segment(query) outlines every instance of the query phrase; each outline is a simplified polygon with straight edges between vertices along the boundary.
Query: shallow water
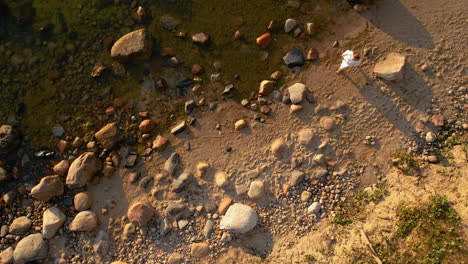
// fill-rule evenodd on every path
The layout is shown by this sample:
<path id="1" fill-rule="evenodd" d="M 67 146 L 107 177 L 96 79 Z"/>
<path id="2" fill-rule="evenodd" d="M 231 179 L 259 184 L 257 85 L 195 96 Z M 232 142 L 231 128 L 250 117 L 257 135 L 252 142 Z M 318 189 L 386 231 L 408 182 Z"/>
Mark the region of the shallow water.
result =
<path id="1" fill-rule="evenodd" d="M 209 77 L 214 71 L 213 62 L 218 61 L 222 64 L 222 84 L 234 83 L 236 88 L 233 97 L 239 99 L 248 97 L 258 89 L 259 82 L 277 70 L 286 70 L 282 61 L 284 54 L 293 47 L 305 48 L 310 38 L 296 39 L 291 34 L 275 33 L 273 45 L 266 51 L 268 55 L 256 46 L 255 39 L 266 31 L 271 20 L 277 20 L 281 29 L 286 18 L 297 18 L 301 23 L 314 22 L 323 30 L 337 13 L 334 7 L 339 0 L 301 1 L 300 7 L 287 7 L 291 1 L 257 0 L 253 1 L 239 0 L 196 0 L 124 1 L 88 0 L 35 0 L 15 1 L 4 1 L 8 8 L 2 7 L 0 34 L 0 110 L 2 122 L 14 116 L 31 135 L 50 137 L 50 127 L 57 123 L 77 123 L 86 124 L 79 128 L 84 135 L 91 128 L 97 110 L 109 104 L 113 96 L 135 98 L 142 95 L 141 84 L 151 75 L 153 79 L 164 77 L 176 80 L 191 76 L 190 70 L 192 63 L 200 63 L 205 69 L 202 86 L 209 87 Z M 90 77 L 93 66 L 98 62 L 111 68 L 110 45 L 123 34 L 145 26 L 154 38 L 153 56 L 147 64 L 137 64 L 125 65 L 126 73 L 119 77 L 109 73 L 97 79 Z M 161 48 L 172 48 L 183 65 L 173 69 L 166 65 L 159 55 Z M 190 35 L 205 31 L 211 38 L 211 43 L 206 48 L 195 45 L 191 42 Z M 163 28 L 160 18 L 170 15 L 180 23 L 174 32 Z M 147 17 L 143 23 L 136 21 L 134 14 L 139 4 L 145 7 Z M 233 40 L 235 30 L 240 30 L 244 36 L 242 40 Z M 184 40 L 174 36 L 179 30 L 189 33 Z M 167 98 L 169 93 L 160 91 L 150 96 Z"/>

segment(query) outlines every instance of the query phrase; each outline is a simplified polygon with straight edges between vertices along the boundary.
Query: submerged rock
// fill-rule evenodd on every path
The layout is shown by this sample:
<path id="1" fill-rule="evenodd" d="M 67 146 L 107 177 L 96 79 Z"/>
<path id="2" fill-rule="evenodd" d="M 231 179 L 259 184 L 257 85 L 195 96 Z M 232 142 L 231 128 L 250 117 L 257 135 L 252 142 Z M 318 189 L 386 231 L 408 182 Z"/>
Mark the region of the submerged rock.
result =
<path id="1" fill-rule="evenodd" d="M 145 29 L 141 29 L 126 34 L 119 39 L 115 42 L 111 49 L 111 57 L 117 60 L 122 62 L 126 62 L 132 60 L 143 60 L 148 59 L 151 55 L 152 47 L 151 42 L 147 33 Z"/>
<path id="2" fill-rule="evenodd" d="M 6 154 L 11 151 L 15 149 L 18 146 L 20 137 L 19 133 L 13 126 L 9 125 L 3 125 L 1 126 L 0 127 L 0 155 Z"/>

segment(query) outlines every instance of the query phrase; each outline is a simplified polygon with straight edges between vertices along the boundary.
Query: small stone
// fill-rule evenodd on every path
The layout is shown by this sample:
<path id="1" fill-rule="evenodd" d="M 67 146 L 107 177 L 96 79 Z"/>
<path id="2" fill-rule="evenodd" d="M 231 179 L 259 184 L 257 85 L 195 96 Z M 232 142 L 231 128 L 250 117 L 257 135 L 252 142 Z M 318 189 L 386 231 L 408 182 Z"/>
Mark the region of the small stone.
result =
<path id="1" fill-rule="evenodd" d="M 153 131 L 156 126 L 156 124 L 153 120 L 149 119 L 146 119 L 142 121 L 139 126 L 139 130 L 144 134 L 147 134 Z"/>
<path id="2" fill-rule="evenodd" d="M 307 209 L 307 214 L 318 214 L 321 208 L 321 204 L 319 202 L 315 202 L 311 204 Z"/>
<path id="3" fill-rule="evenodd" d="M 58 208 L 54 206 L 46 210 L 43 215 L 43 224 L 42 233 L 44 237 L 44 238 L 49 239 L 53 237 L 61 226 L 63 225 L 66 219 L 66 217 L 64 213 Z"/>
<path id="4" fill-rule="evenodd" d="M 5 264 L 10 264 L 14 262 L 14 258 L 13 257 L 14 251 L 13 247 L 9 246 L 11 247 L 9 247 L 0 253 L 0 263 Z"/>
<path id="5" fill-rule="evenodd" d="M 80 192 L 74 196 L 74 206 L 77 211 L 82 211 L 86 210 L 90 208 L 93 202 L 93 200 L 90 193 L 88 192 Z"/>
<path id="6" fill-rule="evenodd" d="M 264 189 L 264 182 L 262 181 L 253 181 L 250 186 L 248 193 L 249 198 L 255 201 L 259 200 L 263 197 L 265 192 Z"/>
<path id="7" fill-rule="evenodd" d="M 189 114 L 195 109 L 196 105 L 194 100 L 188 100 L 190 101 L 186 101 L 184 106 L 184 110 L 186 114 Z"/>
<path id="8" fill-rule="evenodd" d="M 225 215 L 222 219 L 220 223 L 220 229 L 238 233 L 245 233 L 253 229 L 256 225 L 258 220 L 258 216 L 254 209 L 247 205 L 237 203 L 230 206 Z"/>
<path id="9" fill-rule="evenodd" d="M 325 165 L 326 161 L 326 159 L 324 155 L 322 154 L 318 154 L 314 155 L 314 156 L 312 160 L 312 163 L 319 165 Z"/>
<path id="10" fill-rule="evenodd" d="M 9 229 L 8 225 L 2 225 L 0 229 L 0 237 L 4 237 L 8 234 L 9 230 Z"/>
<path id="11" fill-rule="evenodd" d="M 247 127 L 247 122 L 245 120 L 241 119 L 241 120 L 236 121 L 234 126 L 236 131 L 239 131 Z"/>
<path id="12" fill-rule="evenodd" d="M 132 223 L 127 223 L 124 227 L 123 232 L 124 233 L 122 233 L 125 238 L 128 238 L 135 233 L 136 229 L 135 225 Z"/>
<path id="13" fill-rule="evenodd" d="M 109 123 L 97 132 L 95 133 L 95 137 L 98 142 L 103 148 L 107 149 L 111 149 L 118 143 L 123 139 L 122 135 L 120 130 L 115 123 Z"/>
<path id="14" fill-rule="evenodd" d="M 222 188 L 227 187 L 225 186 L 229 185 L 229 181 L 228 177 L 226 173 L 222 171 L 217 171 L 215 175 L 215 181 L 216 185 Z"/>
<path id="15" fill-rule="evenodd" d="M 21 216 L 23 217 L 19 217 L 13 220 L 12 224 L 9 227 L 9 233 L 11 234 L 18 235 L 22 235 L 26 233 L 30 228 L 32 225 L 32 220 L 26 217 L 27 216 Z"/>
<path id="16" fill-rule="evenodd" d="M 168 138 L 164 137 L 165 136 L 158 135 L 155 139 L 152 144 L 152 148 L 155 150 L 157 150 L 161 151 L 165 149 L 169 142 Z"/>
<path id="17" fill-rule="evenodd" d="M 199 33 L 192 35 L 192 41 L 195 43 L 203 45 L 207 44 L 209 40 L 209 36 L 206 34 L 202 32 L 203 33 Z"/>
<path id="18" fill-rule="evenodd" d="M 53 167 L 53 170 L 57 175 L 64 176 L 66 175 L 70 166 L 70 162 L 67 160 L 62 160 Z"/>
<path id="19" fill-rule="evenodd" d="M 196 177 L 202 178 L 207 172 L 209 168 L 209 164 L 205 162 L 199 162 L 196 167 L 196 174 L 195 172 Z"/>
<path id="20" fill-rule="evenodd" d="M 439 161 L 437 156 L 433 155 L 429 155 L 431 156 L 428 156 L 428 161 L 431 163 L 437 163 Z"/>
<path id="21" fill-rule="evenodd" d="M 174 176 L 176 171 L 178 167 L 181 162 L 181 159 L 179 154 L 174 152 L 175 153 L 172 153 L 164 165 L 164 170 L 165 170 L 170 174 L 168 175 Z"/>
<path id="22" fill-rule="evenodd" d="M 171 134 L 175 135 L 180 133 L 184 131 L 186 126 L 186 123 L 187 122 L 183 121 L 171 129 Z"/>
<path id="23" fill-rule="evenodd" d="M 204 71 L 203 65 L 202 67 L 200 64 L 193 64 L 192 67 L 192 73 L 193 75 L 197 75 L 203 73 Z"/>
<path id="24" fill-rule="evenodd" d="M 47 201 L 56 196 L 61 196 L 64 192 L 64 186 L 60 177 L 60 176 L 56 175 L 54 176 L 47 176 L 41 179 L 40 183 L 32 188 L 31 191 L 31 196 L 41 201 Z"/>
<path id="25" fill-rule="evenodd" d="M 257 38 L 256 41 L 257 45 L 262 49 L 264 49 L 268 48 L 271 44 L 273 40 L 271 33 L 265 33 Z"/>
<path id="26" fill-rule="evenodd" d="M 298 22 L 294 19 L 290 18 L 286 20 L 285 23 L 284 29 L 286 33 L 288 33 L 292 31 L 298 24 Z"/>
<path id="27" fill-rule="evenodd" d="M 377 77 L 390 81 L 399 80 L 403 79 L 403 71 L 405 64 L 406 60 L 406 56 L 402 54 L 396 53 L 390 53 L 384 58 L 376 64 L 374 68 L 374 72 Z"/>
<path id="28" fill-rule="evenodd" d="M 425 140 L 426 138 L 426 142 L 431 143 L 435 142 L 437 139 L 436 135 L 432 132 L 428 132 L 426 135 Z"/>
<path id="29" fill-rule="evenodd" d="M 17 193 L 13 190 L 11 190 L 9 191 L 3 195 L 2 199 L 4 200 L 5 204 L 10 205 L 11 205 L 16 197 Z"/>
<path id="30" fill-rule="evenodd" d="M 183 262 L 183 256 L 179 253 L 175 252 L 171 254 L 168 258 L 166 263 L 169 264 L 182 264 Z"/>
<path id="31" fill-rule="evenodd" d="M 55 125 L 52 129 L 51 131 L 54 137 L 60 137 L 64 136 L 65 132 L 64 128 L 62 127 L 64 126 L 59 125 Z"/>
<path id="32" fill-rule="evenodd" d="M 303 106 L 301 105 L 297 105 L 293 104 L 290 106 L 291 112 L 292 113 L 297 113 L 302 111 L 303 110 Z"/>
<path id="33" fill-rule="evenodd" d="M 48 243 L 44 240 L 42 235 L 38 233 L 32 234 L 20 240 L 15 249 L 13 255 L 14 259 L 16 263 L 24 263 L 47 258 L 48 247 Z"/>
<path id="34" fill-rule="evenodd" d="M 281 139 L 277 139 L 272 143 L 271 147 L 271 151 L 276 157 L 280 159 L 284 159 L 288 153 L 288 146 L 284 140 L 280 138 Z"/>
<path id="35" fill-rule="evenodd" d="M 304 172 L 296 170 L 295 170 L 291 172 L 291 175 L 289 179 L 289 183 L 291 186 L 295 186 L 297 185 L 304 180 L 305 176 Z"/>
<path id="36" fill-rule="evenodd" d="M 93 230 L 97 227 L 98 223 L 98 221 L 97 217 L 95 213 L 91 211 L 83 211 L 78 213 L 72 221 L 69 226 L 70 231 L 77 232 L 81 231 L 86 232 L 92 231 Z"/>
<path id="37" fill-rule="evenodd" d="M 259 88 L 259 92 L 258 93 L 263 96 L 267 96 L 273 92 L 274 86 L 274 81 L 268 80 L 263 80 L 260 84 Z"/>
<path id="38" fill-rule="evenodd" d="M 320 118 L 320 124 L 322 128 L 328 131 L 331 131 L 335 129 L 336 125 L 336 120 L 331 117 L 327 116 Z"/>
<path id="39" fill-rule="evenodd" d="M 284 61 L 286 65 L 290 68 L 301 67 L 305 64 L 305 60 L 304 55 L 302 51 L 298 49 L 294 49 L 294 50 L 288 52 L 283 58 Z"/>
<path id="40" fill-rule="evenodd" d="M 321 179 L 328 174 L 328 171 L 326 169 L 320 168 L 318 169 L 314 172 L 315 178 L 320 179 Z"/>
<path id="41" fill-rule="evenodd" d="M 192 257 L 197 258 L 203 258 L 209 255 L 210 251 L 210 249 L 207 243 L 203 242 L 199 243 L 192 243 L 191 248 L 191 253 Z"/>
<path id="42" fill-rule="evenodd" d="M 4 168 L 0 167 L 0 182 L 3 182 L 8 180 L 9 178 L 9 176 Z"/>
<path id="43" fill-rule="evenodd" d="M 300 83 L 297 83 L 293 85 L 289 87 L 288 86 L 289 97 L 291 98 L 289 98 L 293 104 L 300 104 L 305 98 L 306 88 L 304 84 Z"/>
<path id="44" fill-rule="evenodd" d="M 191 173 L 185 172 L 180 175 L 179 176 L 174 182 L 172 186 L 172 191 L 179 193 L 183 191 L 192 181 L 193 180 L 193 176 Z"/>
<path id="45" fill-rule="evenodd" d="M 311 192 L 307 191 L 303 191 L 301 194 L 301 201 L 304 202 L 308 201 L 310 198 L 312 194 Z"/>
<path id="46" fill-rule="evenodd" d="M 214 228 L 215 222 L 212 220 L 208 220 L 205 225 L 203 229 L 203 236 L 207 239 L 209 239 L 213 231 L 213 226 Z"/>
<path id="47" fill-rule="evenodd" d="M 130 183 L 134 183 L 139 180 L 140 174 L 137 172 L 131 172 L 127 174 L 127 178 L 128 178 Z"/>
<path id="48" fill-rule="evenodd" d="M 299 144 L 304 145 L 309 145 L 311 144 L 314 137 L 314 134 L 312 130 L 310 129 L 302 129 L 298 134 L 298 140 Z"/>
<path id="49" fill-rule="evenodd" d="M 438 115 L 433 115 L 432 118 L 432 123 L 437 127 L 443 127 L 444 125 L 444 116 L 440 114 Z"/>
<path id="50" fill-rule="evenodd" d="M 310 35 L 311 36 L 316 34 L 317 32 L 317 25 L 316 27 L 315 23 L 306 23 L 306 31 L 307 35 Z"/>
<path id="51" fill-rule="evenodd" d="M 314 48 L 310 48 L 307 53 L 306 59 L 310 61 L 313 60 L 318 60 L 319 58 L 319 54 L 318 50 Z"/>
<path id="52" fill-rule="evenodd" d="M 130 222 L 134 224 L 139 227 L 143 227 L 147 225 L 149 221 L 154 217 L 155 211 L 153 207 L 152 206 L 145 203 L 144 203 L 139 202 L 134 204 L 128 209 L 127 216 Z"/>
<path id="53" fill-rule="evenodd" d="M 233 199 L 229 197 L 224 197 L 219 204 L 218 209 L 218 214 L 220 215 L 224 215 L 227 210 L 232 203 L 233 203 Z"/>
<path id="54" fill-rule="evenodd" d="M 125 62 L 131 60 L 143 60 L 149 58 L 151 55 L 152 48 L 152 44 L 148 35 L 145 29 L 141 29 L 128 33 L 117 40 L 114 44 L 111 49 L 111 57 L 121 62 Z"/>

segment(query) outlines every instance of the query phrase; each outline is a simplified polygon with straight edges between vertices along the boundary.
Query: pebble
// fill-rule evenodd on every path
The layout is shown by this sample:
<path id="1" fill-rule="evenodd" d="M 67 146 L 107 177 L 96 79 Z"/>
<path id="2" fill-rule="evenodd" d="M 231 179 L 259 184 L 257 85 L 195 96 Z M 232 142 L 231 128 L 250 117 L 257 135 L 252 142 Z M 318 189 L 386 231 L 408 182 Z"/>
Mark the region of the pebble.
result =
<path id="1" fill-rule="evenodd" d="M 196 177 L 202 178 L 207 172 L 209 168 L 209 164 L 205 162 L 199 162 L 196 167 L 196 171 L 195 173 Z"/>
<path id="2" fill-rule="evenodd" d="M 172 187 L 172 191 L 179 193 L 183 191 L 192 181 L 193 180 L 193 176 L 191 173 L 185 172 L 184 172 L 174 181 Z"/>
<path id="3" fill-rule="evenodd" d="M 286 33 L 288 33 L 292 31 L 298 24 L 297 20 L 290 18 L 288 18 L 285 22 L 284 29 Z"/>
<path id="4" fill-rule="evenodd" d="M 183 260 L 183 256 L 179 253 L 175 252 L 171 254 L 168 258 L 166 263 L 169 264 L 182 264 L 184 259 Z"/>
<path id="5" fill-rule="evenodd" d="M 183 121 L 171 129 L 171 134 L 175 135 L 180 133 L 184 131 L 186 126 L 186 123 L 187 122 Z"/>
<path id="6" fill-rule="evenodd" d="M 72 163 L 68 171 L 66 179 L 66 183 L 67 187 L 71 188 L 71 189 L 85 186 L 92 178 L 97 172 L 101 170 L 102 166 L 101 160 L 99 158 L 95 153 L 91 152 L 87 152 L 82 154 L 76 159 Z"/>
<path id="7" fill-rule="evenodd" d="M 51 130 L 54 137 L 60 137 L 64 136 L 65 132 L 64 128 L 62 127 L 64 126 L 59 125 L 55 125 Z"/>
<path id="8" fill-rule="evenodd" d="M 233 199 L 229 197 L 224 197 L 219 204 L 218 209 L 218 214 L 220 215 L 224 215 L 229 207 L 233 202 Z"/>
<path id="9" fill-rule="evenodd" d="M 321 208 L 321 204 L 319 202 L 315 202 L 311 204 L 307 209 L 307 214 L 316 214 L 314 215 L 318 214 Z"/>
<path id="10" fill-rule="evenodd" d="M 243 119 L 236 121 L 234 126 L 236 131 L 239 131 L 247 127 L 247 122 Z"/>
<path id="11" fill-rule="evenodd" d="M 256 39 L 256 44 L 262 49 L 267 49 L 271 44 L 273 40 L 271 33 L 266 33 L 260 36 Z"/>
<path id="12" fill-rule="evenodd" d="M 64 176 L 66 175 L 70 166 L 70 162 L 67 160 L 62 160 L 53 167 L 53 170 L 57 175 Z"/>
<path id="13" fill-rule="evenodd" d="M 96 228 L 98 224 L 98 220 L 96 215 L 94 212 L 87 210 L 89 211 L 84 211 L 80 212 L 76 215 L 72 221 L 69 226 L 70 231 L 77 232 L 77 231 L 81 231 L 86 232 L 94 230 Z"/>
<path id="14" fill-rule="evenodd" d="M 297 113 L 302 111 L 303 110 L 303 106 L 301 105 L 297 105 L 293 104 L 290 106 L 291 112 L 292 113 Z"/>
<path id="15" fill-rule="evenodd" d="M 152 149 L 161 151 L 165 149 L 169 142 L 168 138 L 165 137 L 160 135 L 157 135 L 157 136 L 153 142 L 152 145 Z"/>
<path id="16" fill-rule="evenodd" d="M 10 264 L 14 262 L 14 256 L 13 258 L 14 251 L 13 247 L 9 246 L 11 247 L 9 247 L 0 253 L 0 263 L 5 264 Z"/>
<path id="17" fill-rule="evenodd" d="M 336 126 L 336 122 L 334 118 L 327 116 L 320 118 L 320 124 L 322 128 L 328 131 L 330 131 L 334 130 Z"/>
<path id="18" fill-rule="evenodd" d="M 113 149 L 113 147 L 123 139 L 123 136 L 120 130 L 115 123 L 109 123 L 102 128 L 97 132 L 95 133 L 95 137 L 97 141 L 103 148 L 108 149 Z"/>
<path id="19" fill-rule="evenodd" d="M 203 229 L 203 236 L 207 239 L 209 239 L 213 231 L 213 230 L 215 223 L 213 220 L 207 220 L 207 221 Z"/>
<path id="20" fill-rule="evenodd" d="M 174 152 L 175 153 L 172 153 L 164 165 L 164 170 L 165 170 L 170 174 L 168 175 L 174 176 L 176 171 L 178 167 L 181 162 L 181 159 L 179 154 Z"/>
<path id="21" fill-rule="evenodd" d="M 439 161 L 438 157 L 434 155 L 430 155 L 429 157 L 428 155 L 428 161 L 431 163 L 437 163 Z"/>
<path id="22" fill-rule="evenodd" d="M 290 51 L 283 57 L 283 59 L 286 65 L 290 68 L 301 67 L 305 64 L 305 60 L 304 55 L 302 51 L 298 49 L 294 49 Z"/>
<path id="23" fill-rule="evenodd" d="M 289 97 L 290 101 L 294 104 L 300 104 L 305 98 L 306 88 L 304 84 L 300 83 L 295 83 L 295 84 L 289 87 L 288 86 Z"/>
<path id="24" fill-rule="evenodd" d="M 301 201 L 304 202 L 308 201 L 312 195 L 312 193 L 308 191 L 303 191 L 301 194 Z"/>
<path id="25" fill-rule="evenodd" d="M 191 253 L 192 257 L 197 258 L 202 258 L 208 256 L 210 252 L 210 249 L 207 243 L 205 242 L 202 242 L 198 243 L 192 243 L 191 248 Z"/>
<path id="26" fill-rule="evenodd" d="M 303 129 L 298 132 L 298 140 L 299 144 L 304 145 L 309 145 L 311 144 L 314 137 L 314 134 L 312 130 L 310 129 Z"/>
<path id="27" fill-rule="evenodd" d="M 307 35 L 310 35 L 311 36 L 316 34 L 317 30 L 317 25 L 316 27 L 315 23 L 306 23 L 306 31 Z"/>
<path id="28" fill-rule="evenodd" d="M 90 193 L 88 192 L 80 192 L 74 196 L 74 204 L 75 210 L 79 211 L 83 211 L 89 209 L 91 206 L 93 202 L 93 200 Z"/>
<path id="29" fill-rule="evenodd" d="M 207 44 L 209 40 L 209 36 L 206 34 L 202 32 L 200 33 L 199 33 L 192 35 L 192 41 L 195 43 L 203 45 Z"/>
<path id="30" fill-rule="evenodd" d="M 139 126 L 139 130 L 144 134 L 147 134 L 153 131 L 156 126 L 156 124 L 153 120 L 149 119 L 146 119 L 142 121 Z"/>
<path id="31" fill-rule="evenodd" d="M 296 170 L 293 170 L 291 173 L 289 180 L 289 184 L 292 186 L 295 186 L 302 182 L 304 180 L 305 176 L 304 172 Z"/>
<path id="32" fill-rule="evenodd" d="M 215 178 L 215 181 L 216 185 L 222 188 L 227 186 L 228 184 L 229 186 L 229 181 L 228 177 L 226 173 L 222 171 L 217 171 L 214 178 Z"/>
<path id="33" fill-rule="evenodd" d="M 263 80 L 260 84 L 258 93 L 261 95 L 266 96 L 267 96 L 273 92 L 274 86 L 274 81 L 268 80 Z"/>
<path id="34" fill-rule="evenodd" d="M 435 142 L 437 139 L 436 135 L 432 132 L 428 132 L 426 135 L 425 140 L 426 138 L 426 142 L 431 143 Z"/>

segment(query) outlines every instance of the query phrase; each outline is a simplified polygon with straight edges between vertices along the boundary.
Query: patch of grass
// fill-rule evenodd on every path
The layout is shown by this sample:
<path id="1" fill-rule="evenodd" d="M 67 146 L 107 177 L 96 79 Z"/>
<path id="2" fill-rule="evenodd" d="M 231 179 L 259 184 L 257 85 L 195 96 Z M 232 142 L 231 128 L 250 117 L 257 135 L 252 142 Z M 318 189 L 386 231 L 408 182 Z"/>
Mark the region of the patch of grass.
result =
<path id="1" fill-rule="evenodd" d="M 313 262 L 317 260 L 314 256 L 310 254 L 306 254 L 305 256 L 304 254 L 304 261 L 310 263 L 308 262 Z"/>
<path id="2" fill-rule="evenodd" d="M 461 231 L 462 225 L 461 218 L 448 201 L 446 196 L 433 196 L 429 202 L 416 206 L 399 206 L 397 213 L 398 222 L 397 225 L 397 230 L 394 235 L 383 243 L 377 244 L 375 248 L 383 263 L 422 263 L 426 264 L 447 263 L 458 263 L 468 253 L 464 247 L 464 242 L 461 236 Z"/>
<path id="3" fill-rule="evenodd" d="M 421 166 L 419 161 L 412 155 L 403 151 L 394 154 L 393 157 L 392 161 L 393 165 L 397 167 L 405 173 L 407 174 L 411 174 L 416 172 L 420 170 Z"/>
<path id="4" fill-rule="evenodd" d="M 351 218 L 342 214 L 337 214 L 332 221 L 332 223 L 340 225 L 348 225 L 352 223 L 353 222 Z"/>

